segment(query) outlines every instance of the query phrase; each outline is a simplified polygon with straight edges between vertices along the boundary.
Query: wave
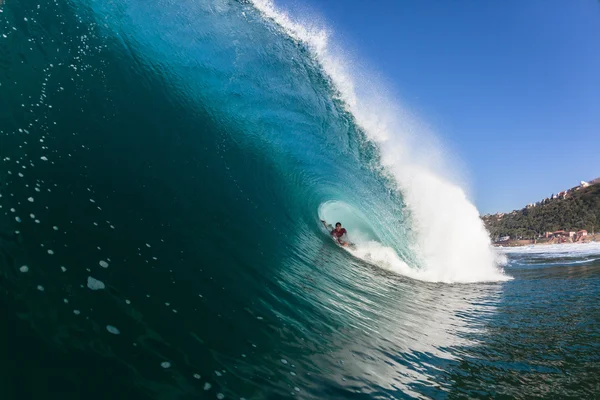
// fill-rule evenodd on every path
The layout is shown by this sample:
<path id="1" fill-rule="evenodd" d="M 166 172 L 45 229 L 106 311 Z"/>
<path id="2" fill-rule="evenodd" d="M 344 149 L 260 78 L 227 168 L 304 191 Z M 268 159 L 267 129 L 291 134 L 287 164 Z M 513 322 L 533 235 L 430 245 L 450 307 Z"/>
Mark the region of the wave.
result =
<path id="1" fill-rule="evenodd" d="M 88 156 L 103 160 L 103 168 L 121 172 L 145 163 L 162 162 L 162 172 L 175 167 L 164 160 L 180 160 L 175 193 L 190 187 L 204 194 L 205 207 L 199 209 L 190 201 L 179 200 L 179 207 L 202 221 L 208 238 L 223 228 L 218 221 L 235 221 L 246 228 L 228 239 L 239 249 L 253 241 L 259 246 L 265 243 L 309 249 L 320 248 L 327 239 L 318 220 L 322 211 L 329 213 L 336 207 L 343 211 L 339 218 L 359 245 L 352 255 L 385 269 L 420 280 L 446 282 L 469 282 L 503 280 L 502 257 L 494 251 L 477 211 L 462 188 L 440 171 L 451 171 L 433 137 L 376 83 L 375 75 L 348 61 L 327 30 L 299 23 L 276 8 L 271 1 L 233 2 L 179 2 L 166 0 L 151 8 L 132 1 L 81 0 L 73 5 L 82 20 L 92 19 L 82 34 L 74 31 L 72 40 L 61 44 L 40 70 L 24 70 L 24 81 L 56 80 L 53 86 L 32 87 L 28 96 L 45 104 L 68 93 L 85 100 L 91 111 L 75 120 L 58 108 L 39 110 L 39 104 L 27 105 L 29 113 L 39 119 L 65 125 L 74 131 L 91 132 L 87 120 L 99 121 L 93 126 L 101 134 L 76 137 L 93 143 L 105 139 L 97 148 L 111 148 L 113 161 L 93 152 Z M 130 105 L 122 100 L 131 95 L 143 111 L 133 110 L 135 115 L 117 113 Z M 153 160 L 123 160 L 119 154 L 135 152 Z M 157 130 L 161 117 L 170 119 L 171 127 Z M 142 131 L 151 132 L 141 139 L 128 133 Z M 126 93 L 118 79 L 132 83 Z M 202 219 L 211 213 L 220 215 L 213 220 Z M 22 145 L 14 135 L 14 149 Z M 77 58 L 60 57 L 76 52 Z M 27 127 L 36 128 L 34 118 Z M 123 178 L 140 179 L 124 173 Z M 61 139 L 62 132 L 51 133 Z M 247 228 L 254 234 L 248 239 Z"/>
<path id="2" fill-rule="evenodd" d="M 360 74 L 360 67 L 346 61 L 341 51 L 330 45 L 330 32 L 326 29 L 311 27 L 299 22 L 276 8 L 271 0 L 252 0 L 253 4 L 266 18 L 275 22 L 284 33 L 305 44 L 316 58 L 335 88 L 334 95 L 342 100 L 345 108 L 353 117 L 354 121 L 370 140 L 377 143 L 381 158 L 380 163 L 383 173 L 392 176 L 390 190 L 400 190 L 407 207 L 414 234 L 409 237 L 409 246 L 414 256 L 410 268 L 391 248 L 376 241 L 370 241 L 370 245 L 355 254 L 372 257 L 376 254 L 374 261 L 386 265 L 395 265 L 391 269 L 419 279 L 449 282 L 469 282 L 507 279 L 500 267 L 506 261 L 494 251 L 476 208 L 468 199 L 463 189 L 443 176 L 439 167 L 447 168 L 441 157 L 441 150 L 430 144 L 431 138 L 408 113 L 400 108 L 375 81 L 373 74 Z M 369 79 L 356 79 L 357 75 L 363 77 L 367 75 Z"/>

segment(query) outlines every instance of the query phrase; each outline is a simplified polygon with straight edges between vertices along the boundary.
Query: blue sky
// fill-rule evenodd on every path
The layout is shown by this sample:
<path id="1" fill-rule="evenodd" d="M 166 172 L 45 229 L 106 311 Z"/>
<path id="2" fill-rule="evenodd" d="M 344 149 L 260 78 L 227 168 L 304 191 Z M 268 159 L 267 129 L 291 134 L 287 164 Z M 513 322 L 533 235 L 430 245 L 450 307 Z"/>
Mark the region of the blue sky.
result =
<path id="1" fill-rule="evenodd" d="M 432 127 L 464 163 L 470 178 L 472 197 L 481 213 L 487 213 L 517 209 L 586 180 L 600 176 L 600 0 L 530 0 L 524 1 L 476 0 L 274 0 L 294 15 L 308 14 L 318 17 L 334 30 L 334 38 L 366 65 L 385 77 L 401 101 Z"/>

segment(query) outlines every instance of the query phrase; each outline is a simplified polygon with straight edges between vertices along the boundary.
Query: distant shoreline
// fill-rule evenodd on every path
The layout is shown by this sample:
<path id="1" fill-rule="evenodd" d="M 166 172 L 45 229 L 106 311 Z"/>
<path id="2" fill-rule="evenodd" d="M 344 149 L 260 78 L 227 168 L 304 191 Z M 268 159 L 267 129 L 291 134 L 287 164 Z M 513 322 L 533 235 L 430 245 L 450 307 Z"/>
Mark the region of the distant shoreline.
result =
<path id="1" fill-rule="evenodd" d="M 524 240 L 511 240 L 500 242 L 493 243 L 493 247 L 512 247 L 533 246 L 531 245 L 538 246 L 556 245 L 567 244 L 572 244 L 596 242 L 600 242 L 600 234 L 586 236 L 582 241 L 577 242 L 567 241 L 563 243 L 558 243 L 544 238 L 531 240 L 532 239 Z"/>

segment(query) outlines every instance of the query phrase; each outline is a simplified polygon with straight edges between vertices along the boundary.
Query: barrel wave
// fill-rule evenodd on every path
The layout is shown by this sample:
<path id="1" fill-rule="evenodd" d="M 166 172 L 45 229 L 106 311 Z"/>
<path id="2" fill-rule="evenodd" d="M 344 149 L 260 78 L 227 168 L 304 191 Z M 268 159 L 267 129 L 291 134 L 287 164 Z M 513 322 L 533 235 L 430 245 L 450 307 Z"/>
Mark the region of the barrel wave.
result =
<path id="1" fill-rule="evenodd" d="M 379 91 L 375 101 L 367 93 L 363 99 L 356 92 L 356 80 L 342 58 L 331 53 L 325 30 L 308 29 L 275 9 L 272 3 L 257 1 L 250 4 L 219 2 L 204 4 L 180 3 L 175 13 L 164 13 L 161 7 L 144 11 L 132 2 L 119 9 L 99 3 L 90 3 L 98 18 L 105 23 L 109 34 L 120 35 L 131 55 L 149 68 L 167 72 L 166 81 L 175 96 L 203 109 L 223 132 L 220 140 L 232 142 L 250 165 L 241 175 L 222 180 L 220 185 L 245 185 L 243 196 L 255 204 L 254 219 L 280 221 L 282 230 L 312 235 L 315 245 L 326 240 L 318 231 L 318 207 L 329 201 L 341 201 L 360 211 L 368 221 L 377 241 L 402 268 L 390 268 L 414 278 L 433 281 L 462 282 L 504 279 L 477 212 L 460 188 L 441 177 L 426 163 L 418 161 L 412 153 L 427 154 L 433 160 L 435 151 L 417 150 L 424 142 L 408 144 L 406 131 L 415 127 L 408 117 L 402 122 L 402 111 L 385 113 L 385 109 L 398 108 Z M 239 210 L 231 209 L 231 216 L 239 215 Z M 389 104 L 383 110 L 376 102 Z M 253 219 L 253 230 L 259 228 Z"/>
<path id="2" fill-rule="evenodd" d="M 361 390 L 365 398 L 428 394 L 433 381 L 445 394 L 463 372 L 455 346 L 465 349 L 478 343 L 480 315 L 492 315 L 500 282 L 510 279 L 502 270 L 502 257 L 493 251 L 477 212 L 462 188 L 440 171 L 442 149 L 432 144 L 431 136 L 356 64 L 348 62 L 325 29 L 313 29 L 284 14 L 267 1 L 196 1 L 78 0 L 41 3 L 0 1 L 0 282 L 6 322 L 24 329 L 3 331 L 0 343 L 16 343 L 41 337 L 46 345 L 32 350 L 38 359 L 55 360 L 58 351 L 68 373 L 57 380 L 77 382 L 72 397 L 108 398 L 124 387 L 130 398 L 190 398 L 205 393 L 222 398 L 281 398 L 301 393 L 306 398 L 344 398 Z M 344 224 L 355 247 L 340 248 L 319 221 Z M 41 397 L 52 386 L 42 379 L 27 385 L 29 395 L 14 387 L 13 398 Z M 28 375 L 26 366 L 15 367 L 6 383 Z M 439 376 L 450 363 L 458 375 L 445 381 Z M 96 384 L 95 374 L 115 382 L 111 385 Z M 10 345 L 0 353 L 12 354 Z"/>

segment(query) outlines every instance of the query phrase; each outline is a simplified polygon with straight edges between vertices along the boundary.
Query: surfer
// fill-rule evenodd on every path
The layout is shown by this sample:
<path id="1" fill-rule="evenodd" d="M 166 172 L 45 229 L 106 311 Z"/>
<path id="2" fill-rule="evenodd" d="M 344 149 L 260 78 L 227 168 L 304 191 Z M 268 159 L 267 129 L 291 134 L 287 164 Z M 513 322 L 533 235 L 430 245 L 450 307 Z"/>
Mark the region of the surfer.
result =
<path id="1" fill-rule="evenodd" d="M 332 229 L 330 233 L 338 242 L 340 244 L 343 246 L 349 246 L 350 243 L 346 241 L 342 240 L 342 237 L 347 234 L 347 232 L 345 228 L 343 228 L 341 223 L 337 222 L 334 229 Z M 324 220 L 320 220 L 328 230 L 332 227 L 331 226 L 327 224 Z"/>

